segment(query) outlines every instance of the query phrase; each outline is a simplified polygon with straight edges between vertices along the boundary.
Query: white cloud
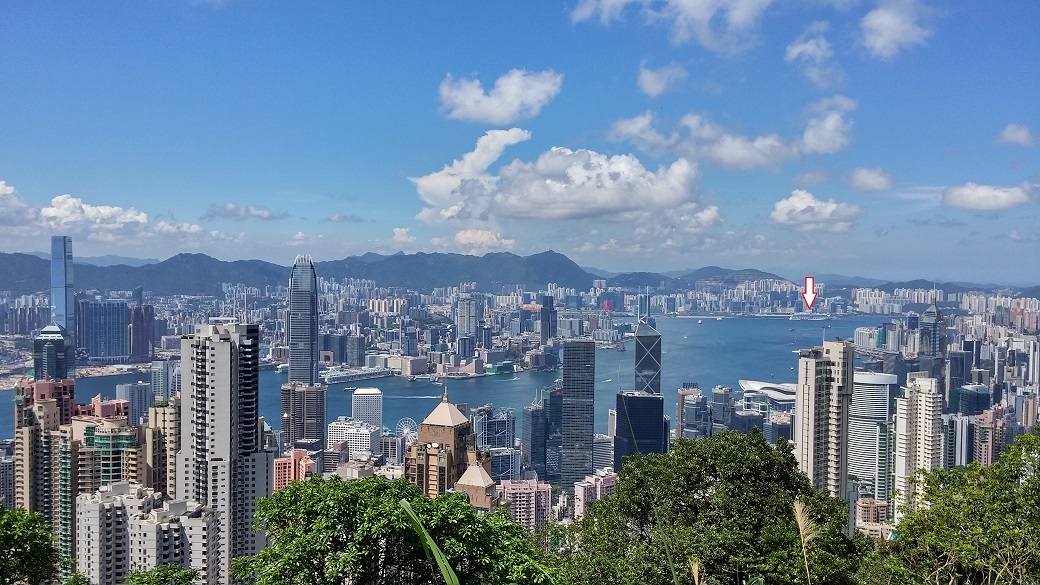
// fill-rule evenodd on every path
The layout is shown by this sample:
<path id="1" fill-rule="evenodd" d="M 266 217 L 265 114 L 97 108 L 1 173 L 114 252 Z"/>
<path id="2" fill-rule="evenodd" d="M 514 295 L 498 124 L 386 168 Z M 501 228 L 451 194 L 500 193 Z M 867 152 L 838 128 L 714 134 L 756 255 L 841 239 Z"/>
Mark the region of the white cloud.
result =
<path id="1" fill-rule="evenodd" d="M 160 220 L 154 225 L 153 230 L 158 234 L 200 234 L 205 232 L 205 228 L 197 224 L 185 223 L 178 223 L 168 222 L 164 220 Z"/>
<path id="2" fill-rule="evenodd" d="M 1024 146 L 1029 146 L 1033 144 L 1034 140 L 1029 128 L 1027 126 L 1015 124 L 1010 124 L 997 136 L 996 141 L 1003 144 L 1012 144 Z"/>
<path id="3" fill-rule="evenodd" d="M 997 187 L 969 182 L 961 186 L 949 187 L 942 192 L 941 203 L 952 207 L 977 210 L 998 210 L 1016 207 L 1030 202 L 1035 189 L 1026 183 L 1016 187 Z"/>
<path id="4" fill-rule="evenodd" d="M 395 227 L 393 230 L 393 242 L 399 244 L 408 244 L 416 242 L 416 237 L 409 235 L 410 228 L 404 227 Z"/>
<path id="5" fill-rule="evenodd" d="M 924 45 L 934 32 L 931 28 L 921 23 L 926 9 L 918 0 L 879 0 L 877 7 L 864 16 L 860 23 L 863 44 L 874 57 L 884 60 L 890 60 L 901 51 L 917 45 Z"/>
<path id="6" fill-rule="evenodd" d="M 699 114 L 688 114 L 681 119 L 680 126 L 685 132 L 685 136 L 666 136 L 654 127 L 655 119 L 653 113 L 649 111 L 633 118 L 620 120 L 611 127 L 608 137 L 617 141 L 628 141 L 645 152 L 656 154 L 671 148 L 684 157 L 692 160 L 707 159 L 727 169 L 775 168 L 790 160 L 813 154 L 832 154 L 841 150 L 850 142 L 853 124 L 847 114 L 856 108 L 856 102 L 838 94 L 807 105 L 806 112 L 808 117 L 804 131 L 798 139 L 789 141 L 774 133 L 751 137 L 734 133 Z"/>
<path id="7" fill-rule="evenodd" d="M 672 42 L 677 45 L 695 41 L 708 50 L 723 53 L 738 53 L 750 47 L 755 41 L 754 33 L 763 13 L 771 5 L 772 0 L 580 0 L 570 16 L 574 23 L 597 18 L 604 26 L 619 18 L 624 9 L 631 3 L 641 6 L 644 19 L 650 23 L 667 23 L 670 28 L 669 35 Z"/>
<path id="8" fill-rule="evenodd" d="M 494 250 L 510 250 L 514 248 L 515 244 L 515 240 L 502 238 L 501 234 L 482 229 L 465 229 L 457 232 L 454 237 L 454 241 L 457 245 L 466 250 L 465 253 L 474 255 L 481 254 Z"/>
<path id="9" fill-rule="evenodd" d="M 478 140 L 475 149 L 439 171 L 420 177 L 410 178 L 424 202 L 431 206 L 419 213 L 419 218 L 428 221 L 448 219 L 457 214 L 459 209 L 453 206 L 458 202 L 457 191 L 462 181 L 472 179 L 484 182 L 493 181 L 492 177 L 486 173 L 487 169 L 499 158 L 507 147 L 528 140 L 531 136 L 528 131 L 517 128 L 506 130 L 490 130 Z"/>
<path id="10" fill-rule="evenodd" d="M 23 226 L 36 223 L 38 210 L 32 205 L 25 201 L 15 189 L 4 181 L 0 181 L 0 225 L 13 226 Z"/>
<path id="11" fill-rule="evenodd" d="M 813 170 L 798 175 L 793 178 L 792 182 L 799 185 L 808 186 L 814 186 L 822 183 L 828 179 L 828 172 L 821 170 Z"/>
<path id="12" fill-rule="evenodd" d="M 288 217 L 288 213 L 284 212 L 275 212 L 265 206 L 247 205 L 239 205 L 230 202 L 222 205 L 211 205 L 201 219 L 227 219 L 240 220 L 253 219 L 265 221 L 278 220 Z"/>
<path id="13" fill-rule="evenodd" d="M 775 203 L 774 208 L 769 217 L 773 222 L 783 225 L 790 226 L 803 231 L 817 230 L 838 233 L 842 233 L 851 230 L 854 220 L 863 212 L 857 205 L 836 202 L 832 199 L 825 201 L 819 200 L 811 193 L 805 190 L 798 189 L 791 192 L 791 196 Z"/>
<path id="14" fill-rule="evenodd" d="M 449 118 L 496 124 L 509 124 L 517 120 L 536 116 L 559 92 L 562 86 L 563 75 L 550 70 L 539 72 L 529 72 L 519 69 L 513 69 L 498 78 L 490 92 L 485 92 L 480 80 L 465 78 L 456 80 L 449 73 L 439 87 L 440 100 Z"/>
<path id="15" fill-rule="evenodd" d="M 860 167 L 853 170 L 851 177 L 851 186 L 858 191 L 882 191 L 892 189 L 894 182 L 892 175 L 880 167 L 874 168 L 866 168 Z"/>
<path id="16" fill-rule="evenodd" d="M 347 215 L 339 213 L 335 213 L 326 218 L 326 221 L 337 223 L 366 223 L 368 220 L 357 215 L 353 214 Z"/>
<path id="17" fill-rule="evenodd" d="M 651 98 L 656 98 L 685 80 L 687 76 L 686 70 L 679 64 L 673 63 L 657 69 L 647 68 L 644 61 L 640 66 L 637 82 L 638 88 Z"/>
<path id="18" fill-rule="evenodd" d="M 98 206 L 86 203 L 82 200 L 67 194 L 52 198 L 50 205 L 39 210 L 42 222 L 52 229 L 64 232 L 87 232 L 87 239 L 103 241 L 114 241 L 122 234 L 148 226 L 148 215 L 133 208 L 126 209 L 116 206 Z"/>
<path id="19" fill-rule="evenodd" d="M 829 26 L 827 22 L 816 22 L 809 25 L 802 34 L 791 44 L 786 48 L 785 61 L 797 64 L 801 69 L 804 75 L 817 87 L 823 89 L 837 86 L 841 84 L 844 78 L 844 73 L 841 67 L 833 60 L 834 52 L 830 44 L 824 36 Z"/>

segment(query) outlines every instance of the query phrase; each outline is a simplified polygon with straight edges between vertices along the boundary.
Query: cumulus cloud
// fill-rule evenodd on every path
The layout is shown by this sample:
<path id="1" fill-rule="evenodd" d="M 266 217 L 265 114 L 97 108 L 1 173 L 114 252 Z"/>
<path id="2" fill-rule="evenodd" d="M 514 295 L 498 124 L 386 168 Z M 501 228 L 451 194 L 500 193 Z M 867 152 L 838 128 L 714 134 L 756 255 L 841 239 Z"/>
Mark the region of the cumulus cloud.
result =
<path id="1" fill-rule="evenodd" d="M 1025 146 L 1029 146 L 1033 144 L 1034 140 L 1029 128 L 1027 126 L 1015 124 L 1009 124 L 996 138 L 997 142 L 1003 144 L 1011 144 Z"/>
<path id="2" fill-rule="evenodd" d="M 796 176 L 792 179 L 792 182 L 799 185 L 808 186 L 814 186 L 823 183 L 828 177 L 828 172 L 821 170 L 814 170 L 803 173 Z"/>
<path id="3" fill-rule="evenodd" d="M 13 187 L 4 181 L 0 181 L 0 225 L 13 226 L 17 226 L 35 223 L 38 215 L 38 210 L 33 206 L 24 200 L 18 192 Z"/>
<path id="4" fill-rule="evenodd" d="M 431 206 L 420 212 L 418 218 L 428 221 L 448 219 L 458 214 L 459 210 L 455 205 L 458 200 L 458 190 L 463 180 L 473 180 L 485 183 L 495 180 L 485 172 L 502 154 L 507 147 L 527 140 L 532 136 L 528 131 L 517 128 L 506 130 L 490 130 L 478 140 L 475 149 L 439 171 L 420 177 L 410 178 L 424 202 Z"/>
<path id="5" fill-rule="evenodd" d="M 239 205 L 230 202 L 222 205 L 211 205 L 201 219 L 227 219 L 240 220 L 253 219 L 265 221 L 278 220 L 288 217 L 288 213 L 282 212 L 275 212 L 265 206 L 245 205 Z"/>
<path id="6" fill-rule="evenodd" d="M 860 167 L 853 170 L 851 177 L 851 186 L 858 191 L 882 191 L 892 189 L 894 182 L 892 175 L 880 167 L 874 168 L 866 168 Z"/>
<path id="7" fill-rule="evenodd" d="M 791 196 L 776 202 L 769 218 L 777 224 L 790 226 L 803 231 L 826 231 L 834 233 L 843 233 L 851 230 L 855 219 L 863 212 L 857 205 L 837 202 L 831 199 L 825 201 L 818 199 L 811 193 L 805 190 L 798 189 L 791 192 Z"/>
<path id="8" fill-rule="evenodd" d="M 860 22 L 861 38 L 863 44 L 874 57 L 884 60 L 889 60 L 902 51 L 917 45 L 924 45 L 934 32 L 931 28 L 921 22 L 927 9 L 917 0 L 879 0 L 876 8 L 864 16 Z"/>
<path id="9" fill-rule="evenodd" d="M 404 227 L 395 227 L 393 230 L 393 242 L 399 244 L 408 244 L 416 242 L 416 237 L 409 235 L 410 228 Z"/>
<path id="10" fill-rule="evenodd" d="M 684 134 L 666 135 L 656 129 L 654 115 L 649 111 L 633 118 L 619 120 L 611 128 L 608 137 L 617 141 L 627 141 L 646 153 L 657 154 L 671 148 L 682 156 L 693 160 L 702 159 L 709 160 L 726 169 L 748 169 L 760 167 L 775 168 L 790 160 L 813 154 L 832 154 L 841 150 L 850 142 L 853 123 L 847 115 L 856 108 L 856 101 L 837 95 L 809 104 L 806 109 L 807 121 L 801 136 L 793 140 L 786 140 L 776 133 L 756 136 L 746 136 L 735 133 L 711 121 L 708 117 L 698 114 L 688 114 L 681 119 L 679 124 Z"/>
<path id="11" fill-rule="evenodd" d="M 41 221 L 51 229 L 64 232 L 86 232 L 88 239 L 102 241 L 116 241 L 125 233 L 148 226 L 148 215 L 133 208 L 125 209 L 117 206 L 93 205 L 68 194 L 64 194 L 53 198 L 50 205 L 39 210 Z"/>
<path id="12" fill-rule="evenodd" d="M 496 124 L 509 124 L 517 120 L 534 117 L 560 92 L 564 76 L 551 70 L 536 72 L 514 69 L 497 78 L 491 91 L 485 92 L 480 80 L 465 78 L 456 80 L 449 73 L 439 86 L 439 94 L 442 106 L 449 118 Z"/>
<path id="13" fill-rule="evenodd" d="M 640 6 L 644 19 L 650 23 L 666 23 L 670 24 L 669 37 L 676 46 L 694 41 L 709 50 L 722 53 L 738 53 L 750 47 L 755 41 L 755 31 L 765 10 L 772 4 L 772 0 L 730 0 L 724 3 L 717 0 L 580 0 L 571 15 L 572 22 L 579 22 L 597 19 L 605 26 L 617 19 L 628 5 L 633 4 Z"/>
<path id="14" fill-rule="evenodd" d="M 495 250 L 510 250 L 514 248 L 515 244 L 515 240 L 502 238 L 501 234 L 483 229 L 465 229 L 457 232 L 454 237 L 454 243 L 462 249 L 466 250 L 466 253 L 475 255 L 484 253 Z"/>
<path id="15" fill-rule="evenodd" d="M 1030 202 L 1035 191 L 1034 187 L 1026 183 L 1016 187 L 999 187 L 969 182 L 961 186 L 950 187 L 944 190 L 941 197 L 941 202 L 947 206 L 966 209 L 981 210 L 998 210 L 1016 207 Z"/>
<path id="16" fill-rule="evenodd" d="M 816 22 L 809 25 L 801 35 L 786 48 L 785 58 L 786 62 L 795 64 L 800 67 L 804 75 L 817 87 L 823 89 L 834 87 L 840 85 L 844 78 L 844 73 L 841 67 L 834 61 L 834 52 L 830 44 L 823 35 L 830 28 L 827 22 Z"/>
<path id="17" fill-rule="evenodd" d="M 640 67 L 637 82 L 638 88 L 651 98 L 655 98 L 673 88 L 687 78 L 687 72 L 680 64 L 673 63 L 657 69 L 647 68 L 644 60 Z"/>
<path id="18" fill-rule="evenodd" d="M 337 223 L 365 223 L 367 220 L 357 215 L 347 215 L 336 213 L 328 217 L 325 221 Z"/>

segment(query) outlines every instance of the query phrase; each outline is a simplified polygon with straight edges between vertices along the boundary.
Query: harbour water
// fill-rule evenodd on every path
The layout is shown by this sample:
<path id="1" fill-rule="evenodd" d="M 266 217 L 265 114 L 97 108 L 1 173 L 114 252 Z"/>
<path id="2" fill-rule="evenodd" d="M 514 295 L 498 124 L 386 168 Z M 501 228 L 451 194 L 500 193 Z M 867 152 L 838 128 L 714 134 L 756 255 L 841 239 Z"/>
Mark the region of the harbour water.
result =
<path id="1" fill-rule="evenodd" d="M 826 321 L 793 321 L 769 318 L 658 318 L 658 329 L 662 335 L 662 384 L 666 413 L 674 417 L 677 389 L 685 382 L 696 382 L 707 392 L 716 385 L 736 386 L 739 379 L 796 382 L 797 349 L 819 345 L 823 336 L 851 339 L 855 327 L 875 325 L 885 319 L 879 316 L 852 316 Z M 384 395 L 384 425 L 393 429 L 399 419 L 409 417 L 420 423 L 440 399 L 443 387 L 428 381 L 410 381 L 402 376 L 330 386 L 328 397 L 328 415 L 330 420 L 351 414 L 351 393 L 345 389 L 351 386 L 380 388 Z M 519 435 L 521 409 L 535 398 L 538 390 L 553 383 L 560 372 L 522 372 L 464 380 L 449 380 L 447 388 L 451 401 L 476 406 L 490 403 L 515 410 Z M 629 341 L 625 352 L 608 349 L 596 351 L 596 432 L 606 432 L 607 410 L 614 406 L 616 391 L 634 386 L 634 343 Z M 268 423 L 277 429 L 280 421 L 280 386 L 288 375 L 272 370 L 260 372 L 260 408 Z M 76 379 L 76 398 L 83 403 L 100 392 L 104 398 L 114 397 L 116 384 L 147 380 L 147 373 Z M 0 391 L 0 438 L 12 437 L 14 430 L 13 391 Z"/>

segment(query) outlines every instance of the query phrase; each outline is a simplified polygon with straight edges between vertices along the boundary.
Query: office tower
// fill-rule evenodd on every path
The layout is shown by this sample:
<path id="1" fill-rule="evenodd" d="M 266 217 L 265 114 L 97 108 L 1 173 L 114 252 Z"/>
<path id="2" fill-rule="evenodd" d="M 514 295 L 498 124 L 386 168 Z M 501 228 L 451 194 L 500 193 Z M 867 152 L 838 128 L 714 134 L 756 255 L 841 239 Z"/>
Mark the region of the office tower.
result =
<path id="1" fill-rule="evenodd" d="M 164 499 L 160 493 L 133 483 L 117 482 L 91 493 L 78 495 L 75 502 L 77 555 L 74 569 L 96 585 L 120 585 L 132 570 L 150 570 L 161 564 L 170 564 L 198 569 L 200 573 L 195 583 L 214 585 L 218 583 L 219 570 L 217 553 L 219 524 L 216 514 L 193 501 Z"/>
<path id="2" fill-rule="evenodd" d="M 184 382 L 181 398 L 181 449 L 178 454 L 177 495 L 213 508 L 219 519 L 219 584 L 230 583 L 228 569 L 233 558 L 257 553 L 267 544 L 263 532 L 254 532 L 255 499 L 270 496 L 272 485 L 272 454 L 262 451 L 258 407 L 258 374 L 260 339 L 258 325 L 232 324 L 197 325 L 194 334 L 183 336 L 181 342 L 181 366 Z"/>
<path id="3" fill-rule="evenodd" d="M 303 449 L 291 449 L 287 456 L 273 458 L 273 490 L 278 491 L 294 481 L 304 481 L 316 472 L 316 462 L 309 457 L 307 450 Z"/>
<path id="4" fill-rule="evenodd" d="M 129 345 L 129 308 L 127 302 L 120 300 L 104 300 L 100 301 L 90 301 L 87 306 L 88 313 L 86 321 L 88 329 L 88 352 L 91 358 L 106 362 L 116 362 L 125 360 L 130 356 Z"/>
<path id="5" fill-rule="evenodd" d="M 382 452 L 382 445 L 380 439 L 382 435 L 380 428 L 359 419 L 341 416 L 327 426 L 329 448 L 339 443 L 344 443 L 348 451 L 347 459 L 355 459 L 370 457 L 378 457 Z"/>
<path id="6" fill-rule="evenodd" d="M 678 398 L 676 416 L 676 436 L 693 439 L 705 438 L 711 436 L 712 432 L 711 412 L 707 399 L 695 383 L 684 383 L 682 388 L 678 389 Z"/>
<path id="7" fill-rule="evenodd" d="M 143 485 L 163 493 L 168 498 L 176 498 L 177 454 L 180 449 L 180 399 L 175 397 L 152 406 L 148 410 L 148 421 L 141 430 L 145 454 L 144 458 L 145 466 Z"/>
<path id="8" fill-rule="evenodd" d="M 992 394 L 988 386 L 979 384 L 969 384 L 960 387 L 951 389 L 949 396 L 951 410 L 955 413 L 965 415 L 976 415 L 980 414 L 991 406 L 992 402 Z"/>
<path id="9" fill-rule="evenodd" d="M 413 326 L 408 326 L 403 328 L 400 336 L 401 338 L 401 354 L 407 356 L 419 356 L 418 337 L 417 329 Z"/>
<path id="10" fill-rule="evenodd" d="M 712 435 L 730 428 L 733 410 L 732 389 L 724 386 L 715 386 L 712 391 L 709 404 L 712 427 L 711 433 Z"/>
<path id="11" fill-rule="evenodd" d="M 972 355 L 968 351 L 958 350 L 950 350 L 948 354 L 946 373 L 945 388 L 946 394 L 945 398 L 950 409 L 955 408 L 955 405 L 949 403 L 951 394 L 953 390 L 969 383 L 970 373 L 972 366 Z"/>
<path id="12" fill-rule="evenodd" d="M 731 425 L 731 430 L 741 434 L 750 434 L 753 428 L 757 428 L 764 433 L 765 416 L 763 412 L 756 410 L 738 410 L 733 413 Z"/>
<path id="13" fill-rule="evenodd" d="M 59 380 L 69 378 L 70 363 L 74 366 L 75 356 L 66 352 L 74 349 L 60 326 L 52 323 L 46 327 L 33 339 L 33 354 L 34 380 L 43 380 L 50 379 Z"/>
<path id="14" fill-rule="evenodd" d="M 175 362 L 166 360 L 157 360 L 152 362 L 150 371 L 151 375 L 150 381 L 152 392 L 156 401 L 165 401 L 170 399 L 174 394 L 171 389 L 173 373 L 177 367 Z"/>
<path id="15" fill-rule="evenodd" d="M 616 399 L 617 425 L 614 440 L 613 466 L 615 471 L 621 472 L 625 457 L 636 455 L 645 455 L 653 453 L 665 453 L 667 449 L 667 431 L 664 426 L 663 397 L 659 394 L 637 391 L 619 391 Z"/>
<path id="16" fill-rule="evenodd" d="M 465 293 L 460 296 L 457 302 L 456 338 L 469 335 L 476 335 L 479 323 L 483 318 L 483 296 L 477 293 Z"/>
<path id="17" fill-rule="evenodd" d="M 365 365 L 365 355 L 367 350 L 366 341 L 364 337 L 360 335 L 352 335 L 347 338 L 347 347 L 346 362 L 348 366 L 355 367 L 360 367 Z"/>
<path id="18" fill-rule="evenodd" d="M 289 280 L 288 303 L 285 322 L 287 343 L 289 354 L 289 373 L 288 382 L 308 386 L 313 386 L 319 383 L 318 376 L 318 315 L 316 274 L 310 256 L 299 255 L 295 259 Z"/>
<path id="19" fill-rule="evenodd" d="M 499 447 L 506 448 L 511 448 L 515 446 L 515 418 L 511 409 L 501 409 L 496 415 L 493 404 L 486 405 L 472 409 L 470 415 L 473 431 L 477 438 L 477 446 L 482 449 Z"/>
<path id="20" fill-rule="evenodd" d="M 382 417 L 383 393 L 377 388 L 357 388 L 352 395 L 352 409 L 351 411 L 353 419 L 365 422 L 381 430 L 384 427 Z"/>
<path id="21" fill-rule="evenodd" d="M 76 306 L 73 279 L 73 254 L 71 237 L 65 236 L 52 236 L 51 241 L 51 321 L 61 327 L 65 338 L 67 346 L 63 354 L 74 357 L 66 363 L 68 369 L 66 373 L 54 378 L 73 378 L 75 370 L 76 341 L 77 337 L 76 318 Z"/>
<path id="22" fill-rule="evenodd" d="M 473 459 L 471 449 L 475 447 L 475 437 L 471 434 L 471 422 L 455 405 L 449 402 L 446 390 L 442 400 L 418 427 L 417 441 L 409 446 L 405 460 L 405 477 L 412 483 L 421 488 L 423 492 L 431 497 L 436 497 L 453 488 L 466 471 L 469 460 Z"/>
<path id="23" fill-rule="evenodd" d="M 78 295 L 75 298 L 75 337 L 71 338 L 78 351 L 87 352 L 90 344 L 90 335 L 89 321 L 90 315 L 89 306 L 93 299 L 82 297 Z"/>
<path id="24" fill-rule="evenodd" d="M 299 441 L 318 441 L 319 450 L 324 449 L 326 431 L 327 393 L 327 385 L 307 385 L 290 382 L 281 385 L 281 428 L 286 444 L 292 448 Z"/>
<path id="25" fill-rule="evenodd" d="M 523 464 L 529 469 L 533 470 L 539 479 L 546 480 L 546 451 L 547 427 L 546 410 L 539 399 L 538 403 L 525 406 L 522 412 L 522 448 Z"/>
<path id="26" fill-rule="evenodd" d="M 456 353 L 460 356 L 468 358 L 474 355 L 476 348 L 475 336 L 471 335 L 463 335 L 456 339 Z"/>
<path id="27" fill-rule="evenodd" d="M 595 433 L 593 439 L 593 466 L 594 470 L 609 468 L 613 469 L 614 465 L 614 437 L 605 434 Z"/>
<path id="28" fill-rule="evenodd" d="M 131 357 L 141 361 L 152 357 L 154 353 L 155 321 L 154 309 L 152 305 L 139 305 L 130 308 L 130 315 L 129 352 Z"/>
<path id="29" fill-rule="evenodd" d="M 919 470 L 928 471 L 942 466 L 942 397 L 939 392 L 937 379 L 911 376 L 903 396 L 895 399 L 893 484 L 894 502 L 894 516 L 897 521 L 905 511 L 904 507 L 910 505 L 919 489 L 914 479 Z"/>
<path id="30" fill-rule="evenodd" d="M 547 482 L 554 483 L 561 481 L 562 450 L 563 442 L 562 434 L 563 418 L 563 388 L 554 386 L 547 392 L 544 400 L 546 421 L 545 466 L 545 478 Z"/>
<path id="31" fill-rule="evenodd" d="M 639 294 L 637 297 L 636 318 L 638 323 L 644 323 L 648 322 L 650 310 L 650 298 L 649 294 Z"/>
<path id="32" fill-rule="evenodd" d="M 892 492 L 889 483 L 889 443 L 891 428 L 891 402 L 898 388 L 896 375 L 856 371 L 853 376 L 853 391 L 849 407 L 848 456 L 848 473 L 850 478 L 869 486 L 876 499 L 887 500 Z"/>
<path id="33" fill-rule="evenodd" d="M 618 477 L 618 473 L 611 471 L 599 470 L 595 473 L 588 475 L 582 480 L 574 484 L 574 519 L 578 520 L 586 513 L 591 502 L 602 499 L 615 493 L 615 488 Z"/>
<path id="34" fill-rule="evenodd" d="M 13 456 L 6 456 L 0 455 L 0 508 L 11 510 L 15 509 L 15 460 Z"/>
<path id="35" fill-rule="evenodd" d="M 148 409 L 154 404 L 154 394 L 150 383 L 140 381 L 135 383 L 120 384 L 116 385 L 116 399 L 127 400 L 129 404 L 128 421 L 130 426 L 141 425 L 141 419 L 148 413 Z"/>
<path id="36" fill-rule="evenodd" d="M 562 407 L 560 476 L 564 486 L 571 486 L 592 472 L 592 442 L 594 431 L 595 351 L 595 343 L 590 340 L 575 340 L 564 342 L 562 352 Z"/>
<path id="37" fill-rule="evenodd" d="M 640 322 L 637 326 L 635 332 L 635 390 L 660 395 L 661 391 L 662 337 L 652 326 L 645 322 Z"/>
<path id="38" fill-rule="evenodd" d="M 854 362 L 853 343 L 846 341 L 825 341 L 822 346 L 800 352 L 798 368 L 798 386 L 795 403 L 794 424 L 795 455 L 801 471 L 808 476 L 814 488 L 824 491 L 835 497 L 847 499 L 847 482 L 849 404 L 853 392 Z"/>
<path id="39" fill-rule="evenodd" d="M 524 527 L 527 531 L 532 533 L 540 530 L 545 522 L 551 518 L 552 504 L 552 487 L 546 483 L 540 483 L 536 480 L 505 480 L 500 483 L 499 491 L 503 499 L 512 502 L 508 510 L 514 521 Z"/>
<path id="40" fill-rule="evenodd" d="M 554 297 L 550 295 L 543 295 L 541 299 L 541 307 L 539 316 L 540 320 L 540 341 L 543 346 L 547 344 L 549 340 L 557 337 L 557 326 L 558 322 L 557 315 L 557 311 L 554 306 Z"/>
<path id="41" fill-rule="evenodd" d="M 505 480 L 516 480 L 520 479 L 521 471 L 521 454 L 520 450 L 513 447 L 493 447 L 488 450 L 490 462 L 490 476 L 496 483 Z"/>
<path id="42" fill-rule="evenodd" d="M 942 313 L 934 302 L 920 318 L 919 330 L 919 353 L 926 357 L 946 357 L 946 329 Z"/>

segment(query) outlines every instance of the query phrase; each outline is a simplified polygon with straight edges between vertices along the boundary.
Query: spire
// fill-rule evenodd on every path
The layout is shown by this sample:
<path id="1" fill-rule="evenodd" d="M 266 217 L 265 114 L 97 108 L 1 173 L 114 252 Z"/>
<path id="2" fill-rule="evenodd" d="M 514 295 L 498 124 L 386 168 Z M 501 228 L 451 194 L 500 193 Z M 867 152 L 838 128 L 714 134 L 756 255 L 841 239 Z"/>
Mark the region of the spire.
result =
<path id="1" fill-rule="evenodd" d="M 445 382 L 444 386 L 444 390 L 442 398 L 442 402 L 447 403 L 449 402 L 447 387 Z"/>

